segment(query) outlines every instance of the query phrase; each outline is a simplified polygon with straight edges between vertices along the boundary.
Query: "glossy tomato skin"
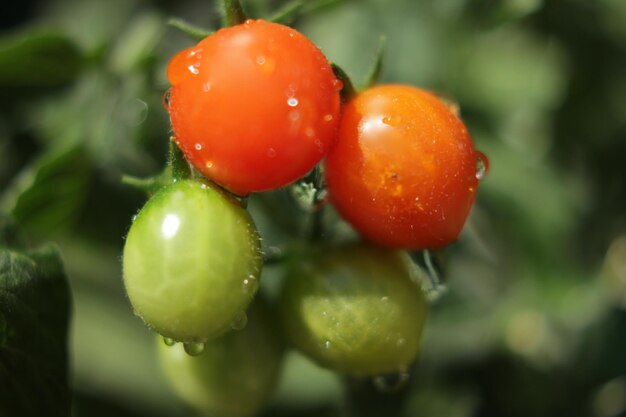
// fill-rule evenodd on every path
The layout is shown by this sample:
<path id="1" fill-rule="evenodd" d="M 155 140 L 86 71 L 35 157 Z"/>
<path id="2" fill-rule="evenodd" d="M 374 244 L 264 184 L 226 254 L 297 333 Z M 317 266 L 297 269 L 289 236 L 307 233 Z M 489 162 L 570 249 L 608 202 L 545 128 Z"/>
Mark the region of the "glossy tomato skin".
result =
<path id="1" fill-rule="evenodd" d="M 324 55 L 308 38 L 289 27 L 260 20 L 250 20 L 243 24 L 221 29 L 192 47 L 177 54 L 168 65 L 167 74 L 171 84 L 169 110 L 176 141 L 190 162 L 206 176 L 236 194 L 244 195 L 250 192 L 275 189 L 293 182 L 314 167 L 326 153 L 336 137 L 340 107 L 339 92 L 342 86 Z"/>
<path id="2" fill-rule="evenodd" d="M 146 204 L 135 218 L 126 239 L 123 256 L 124 281 L 128 296 L 135 311 L 150 327 L 165 337 L 184 342 L 203 342 L 219 336 L 229 330 L 239 315 L 247 309 L 257 290 L 262 263 L 259 238 L 255 225 L 245 210 L 229 201 L 216 189 L 199 181 L 185 180 L 170 185 L 157 192 Z"/>
<path id="3" fill-rule="evenodd" d="M 438 248 L 453 242 L 460 232 L 473 204 L 478 183 L 476 176 L 477 154 L 464 124 L 449 108 L 432 93 L 407 85 L 380 85 L 361 92 L 344 107 L 338 141 L 328 154 L 325 164 L 325 172 L 331 200 L 342 216 L 369 241 L 385 246 L 409 249 Z"/>
<path id="4" fill-rule="evenodd" d="M 351 244 L 337 247 L 326 246 L 312 248 L 300 258 L 292 260 L 288 268 L 279 302 L 281 317 L 287 341 L 322 366 L 340 372 L 360 376 L 373 376 L 401 371 L 406 368 L 416 359 L 427 314 L 427 304 L 423 291 L 416 281 L 414 266 L 403 252 L 366 244 Z"/>

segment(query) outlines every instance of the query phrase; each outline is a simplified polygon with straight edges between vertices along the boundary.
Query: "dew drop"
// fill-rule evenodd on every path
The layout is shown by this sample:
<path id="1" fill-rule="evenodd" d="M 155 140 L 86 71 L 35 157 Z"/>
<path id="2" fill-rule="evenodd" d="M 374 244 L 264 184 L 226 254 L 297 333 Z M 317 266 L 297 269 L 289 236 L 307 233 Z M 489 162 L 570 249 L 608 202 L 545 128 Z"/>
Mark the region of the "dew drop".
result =
<path id="1" fill-rule="evenodd" d="M 384 116 L 382 120 L 383 123 L 389 126 L 395 127 L 400 125 L 401 121 L 401 117 L 399 116 Z"/>
<path id="2" fill-rule="evenodd" d="M 274 148 L 270 147 L 267 151 L 266 153 L 269 158 L 274 158 L 276 155 L 276 150 Z"/>
<path id="3" fill-rule="evenodd" d="M 192 65 L 189 65 L 187 68 L 191 73 L 195 75 L 199 74 L 199 70 L 196 66 Z"/>
<path id="4" fill-rule="evenodd" d="M 297 98 L 293 97 L 291 97 L 287 100 L 287 104 L 291 107 L 296 107 L 298 104 L 299 103 Z"/>
<path id="5" fill-rule="evenodd" d="M 200 150 L 202 150 L 202 144 L 198 143 L 197 142 L 194 146 L 195 149 L 199 151 Z"/>
<path id="6" fill-rule="evenodd" d="M 304 132 L 306 137 L 313 138 L 315 136 L 315 132 L 313 128 L 309 127 L 307 127 Z"/>
<path id="7" fill-rule="evenodd" d="M 344 86 L 343 82 L 339 79 L 335 79 L 332 83 L 333 87 L 336 91 L 340 91 L 342 90 Z"/>
<path id="8" fill-rule="evenodd" d="M 213 168 L 213 164 L 212 161 L 207 161 L 205 165 L 207 169 L 209 169 Z"/>
<path id="9" fill-rule="evenodd" d="M 257 64 L 261 65 L 265 64 L 266 60 L 265 56 L 261 55 L 259 55 L 256 59 Z"/>
<path id="10" fill-rule="evenodd" d="M 239 312 L 231 324 L 231 328 L 234 330 L 241 330 L 245 328 L 248 322 L 248 318 L 246 313 L 243 311 Z"/>
<path id="11" fill-rule="evenodd" d="M 326 350 L 330 350 L 331 346 L 331 342 L 330 340 L 326 340 L 324 343 L 324 347 Z"/>
<path id="12" fill-rule="evenodd" d="M 325 122 L 329 122 L 333 120 L 333 116 L 330 114 L 326 114 L 323 118 L 323 119 Z"/>
<path id="13" fill-rule="evenodd" d="M 170 103 L 171 89 L 167 89 L 163 95 L 162 98 L 162 103 L 164 108 L 168 111 L 169 111 Z"/>
<path id="14" fill-rule="evenodd" d="M 383 296 L 382 298 L 381 296 L 381 300 L 383 303 L 387 303 L 389 301 L 389 297 L 387 296 Z"/>
<path id="15" fill-rule="evenodd" d="M 255 276 L 253 275 L 248 275 L 248 277 L 243 280 L 242 284 L 242 288 L 244 292 L 244 293 L 249 294 L 255 291 L 257 287 L 257 280 Z"/>
<path id="16" fill-rule="evenodd" d="M 208 92 L 210 91 L 212 87 L 212 83 L 209 81 L 206 82 L 202 84 L 202 89 L 204 92 Z"/>
<path id="17" fill-rule="evenodd" d="M 197 356 L 201 354 L 204 350 L 206 345 L 204 342 L 185 342 L 184 344 L 183 342 L 184 349 L 187 354 L 191 356 Z"/>
<path id="18" fill-rule="evenodd" d="M 489 161 L 486 155 L 480 151 L 476 151 L 476 179 L 480 181 L 485 178 L 489 171 Z"/>
<path id="19" fill-rule="evenodd" d="M 170 347 L 175 345 L 176 341 L 174 339 L 167 337 L 163 337 L 163 341 L 165 345 Z"/>
<path id="20" fill-rule="evenodd" d="M 298 121 L 300 117 L 300 115 L 299 111 L 295 110 L 293 111 L 291 111 L 288 116 L 291 121 L 294 122 Z"/>
<path id="21" fill-rule="evenodd" d="M 382 393 L 388 393 L 393 392 L 398 390 L 406 385 L 410 378 L 410 374 L 407 369 L 400 369 L 397 373 L 385 374 L 377 376 L 372 379 L 372 383 L 377 390 Z"/>

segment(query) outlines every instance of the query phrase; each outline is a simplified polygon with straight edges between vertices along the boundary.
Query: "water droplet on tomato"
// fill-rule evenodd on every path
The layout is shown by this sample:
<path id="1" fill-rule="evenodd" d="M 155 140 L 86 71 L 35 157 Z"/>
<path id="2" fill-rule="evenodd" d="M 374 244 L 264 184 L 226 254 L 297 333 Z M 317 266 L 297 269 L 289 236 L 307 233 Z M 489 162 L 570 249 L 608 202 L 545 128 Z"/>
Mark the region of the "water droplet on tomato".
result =
<path id="1" fill-rule="evenodd" d="M 333 115 L 329 114 L 326 114 L 323 118 L 323 119 L 325 122 L 329 122 L 333 120 Z"/>
<path id="2" fill-rule="evenodd" d="M 206 82 L 202 84 L 202 89 L 204 92 L 208 92 L 210 91 L 212 87 L 212 83 L 209 81 Z"/>
<path id="3" fill-rule="evenodd" d="M 256 62 L 257 64 L 261 65 L 265 64 L 266 60 L 265 56 L 261 55 L 259 55 L 258 57 L 257 55 Z"/>
<path id="4" fill-rule="evenodd" d="M 253 275 L 247 275 L 249 276 L 245 278 L 242 283 L 242 288 L 244 292 L 244 293 L 249 294 L 253 293 L 257 288 L 257 280 L 255 276 Z"/>
<path id="5" fill-rule="evenodd" d="M 400 125 L 401 121 L 402 120 L 400 116 L 384 116 L 382 120 L 383 123 L 389 126 L 395 127 Z"/>
<path id="6" fill-rule="evenodd" d="M 196 65 L 189 65 L 187 68 L 189 71 L 190 72 L 195 75 L 199 74 L 199 70 Z"/>
<path id="7" fill-rule="evenodd" d="M 213 168 L 213 162 L 211 161 L 207 161 L 205 165 L 207 169 L 209 169 Z"/>
<path id="8" fill-rule="evenodd" d="M 187 354 L 191 356 L 197 356 L 201 354 L 204 350 L 206 345 L 204 342 L 185 342 L 184 344 L 183 342 L 184 349 Z"/>
<path id="9" fill-rule="evenodd" d="M 400 369 L 397 373 L 385 374 L 377 376 L 372 379 L 373 386 L 380 392 L 385 393 L 393 392 L 398 390 L 406 385 L 410 378 L 410 374 L 407 369 Z"/>
<path id="10" fill-rule="evenodd" d="M 339 79 L 335 79 L 334 81 L 333 79 L 332 85 L 335 90 L 338 91 L 342 90 L 344 86 L 343 82 Z"/>
<path id="11" fill-rule="evenodd" d="M 269 158 L 274 158 L 276 155 L 276 150 L 274 148 L 270 147 L 267 151 L 266 153 Z"/>
<path id="12" fill-rule="evenodd" d="M 287 100 L 287 104 L 291 107 L 296 107 L 298 104 L 299 103 L 297 98 L 293 97 L 291 97 Z"/>
<path id="13" fill-rule="evenodd" d="M 476 151 L 476 179 L 480 181 L 485 178 L 489 171 L 489 162 L 488 158 L 485 154 L 480 151 Z"/>
<path id="14" fill-rule="evenodd" d="M 241 330 L 245 328 L 248 322 L 248 318 L 246 313 L 243 311 L 239 312 L 231 324 L 231 328 L 234 330 Z"/>
<path id="15" fill-rule="evenodd" d="M 315 132 L 313 128 L 309 127 L 307 127 L 304 132 L 306 137 L 313 138 L 315 136 Z"/>
<path id="16" fill-rule="evenodd" d="M 199 151 L 200 150 L 202 150 L 202 144 L 198 143 L 197 142 L 194 146 L 195 149 Z"/>
<path id="17" fill-rule="evenodd" d="M 175 345 L 176 341 L 174 339 L 167 337 L 163 337 L 163 341 L 165 345 L 170 347 L 174 345 Z"/>
<path id="18" fill-rule="evenodd" d="M 171 89 L 167 89 L 163 95 L 162 98 L 162 103 L 164 108 L 169 112 L 170 103 Z"/>
<path id="19" fill-rule="evenodd" d="M 300 115 L 299 111 L 295 110 L 289 113 L 289 119 L 293 122 L 299 121 Z"/>

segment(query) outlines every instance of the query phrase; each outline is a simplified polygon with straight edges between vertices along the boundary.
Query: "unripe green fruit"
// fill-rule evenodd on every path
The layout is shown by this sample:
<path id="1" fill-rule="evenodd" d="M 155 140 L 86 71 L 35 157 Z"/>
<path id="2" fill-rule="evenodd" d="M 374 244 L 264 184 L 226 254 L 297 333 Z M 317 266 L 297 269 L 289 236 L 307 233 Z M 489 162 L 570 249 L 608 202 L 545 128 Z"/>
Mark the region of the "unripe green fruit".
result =
<path id="1" fill-rule="evenodd" d="M 313 249 L 305 257 L 293 263 L 289 269 L 281 296 L 281 316 L 288 341 L 322 366 L 345 373 L 364 376 L 398 372 L 412 363 L 416 358 L 427 311 L 427 304 L 421 288 L 414 279 L 414 268 L 405 253 L 366 245 L 354 245 L 337 248 L 326 247 Z"/>
<path id="2" fill-rule="evenodd" d="M 169 185 L 155 194 L 138 214 L 131 227 L 125 243 L 123 263 L 124 281 L 129 298 L 137 314 L 152 328 L 163 336 L 185 342 L 202 342 L 222 335 L 249 305 L 257 289 L 262 263 L 258 233 L 248 213 L 241 207 L 226 199 L 222 193 L 201 182 L 186 180 Z"/>
<path id="3" fill-rule="evenodd" d="M 275 322 L 264 307 L 256 301 L 250 311 L 248 324 L 243 330 L 230 332 L 220 338 L 208 342 L 200 356 L 188 356 L 181 343 L 169 348 L 159 339 L 159 358 L 170 384 L 179 396 L 188 404 L 202 413 L 218 417 L 245 417 L 253 415 L 261 409 L 273 392 L 279 373 L 283 350 L 281 339 L 274 332 L 272 326 Z"/>

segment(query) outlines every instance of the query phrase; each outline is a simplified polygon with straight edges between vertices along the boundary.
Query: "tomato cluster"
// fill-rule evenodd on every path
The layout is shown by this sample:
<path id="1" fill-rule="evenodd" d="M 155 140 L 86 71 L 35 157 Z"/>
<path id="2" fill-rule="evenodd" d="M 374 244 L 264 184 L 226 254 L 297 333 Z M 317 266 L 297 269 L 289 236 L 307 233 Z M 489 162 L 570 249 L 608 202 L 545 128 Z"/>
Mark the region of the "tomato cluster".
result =
<path id="1" fill-rule="evenodd" d="M 176 391 L 190 404 L 204 412 L 230 416 L 252 415 L 269 395 L 279 369 L 283 338 L 320 365 L 350 375 L 370 376 L 404 371 L 416 358 L 428 307 L 415 266 L 405 251 L 441 248 L 456 240 L 475 200 L 478 181 L 488 167 L 486 157 L 475 149 L 464 124 L 448 106 L 431 92 L 405 85 L 375 85 L 346 98 L 348 79 L 340 80 L 322 52 L 302 34 L 286 26 L 258 19 L 221 29 L 171 58 L 166 72 L 171 85 L 168 106 L 175 142 L 194 169 L 189 175 L 170 175 L 168 183 L 155 193 L 133 221 L 124 248 L 124 281 L 134 311 L 152 328 L 174 347 L 162 347 L 160 357 Z M 283 288 L 269 309 L 259 298 L 249 310 L 258 288 L 263 261 L 259 233 L 241 201 L 248 193 L 274 190 L 294 183 L 314 168 L 324 173 L 332 206 L 366 241 L 347 243 L 317 240 L 298 250 L 284 262 Z M 268 319 L 275 308 L 278 319 Z M 314 203 L 311 211 L 324 209 Z M 319 192 L 320 180 L 313 189 Z"/>

